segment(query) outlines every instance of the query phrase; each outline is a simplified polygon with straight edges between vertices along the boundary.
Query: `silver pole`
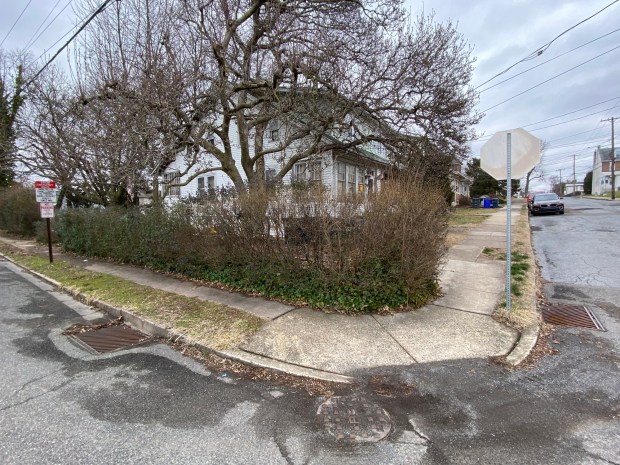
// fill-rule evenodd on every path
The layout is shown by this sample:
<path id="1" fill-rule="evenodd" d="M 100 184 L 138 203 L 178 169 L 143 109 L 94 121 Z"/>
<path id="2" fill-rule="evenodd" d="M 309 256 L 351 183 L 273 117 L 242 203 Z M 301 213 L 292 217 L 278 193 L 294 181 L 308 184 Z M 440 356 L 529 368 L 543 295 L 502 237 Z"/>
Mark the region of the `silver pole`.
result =
<path id="1" fill-rule="evenodd" d="M 511 133 L 507 133 L 507 226 L 506 249 L 506 306 L 507 312 L 511 312 L 511 199 L 512 195 L 511 182 Z"/>

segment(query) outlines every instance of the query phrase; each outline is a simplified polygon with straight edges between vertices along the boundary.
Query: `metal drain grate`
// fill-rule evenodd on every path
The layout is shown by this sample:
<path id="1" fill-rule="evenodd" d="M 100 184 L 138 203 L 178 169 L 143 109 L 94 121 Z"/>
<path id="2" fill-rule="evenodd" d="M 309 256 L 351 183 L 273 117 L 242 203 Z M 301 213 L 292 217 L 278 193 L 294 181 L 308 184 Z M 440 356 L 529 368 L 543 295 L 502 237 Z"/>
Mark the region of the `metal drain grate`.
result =
<path id="1" fill-rule="evenodd" d="M 384 438 L 390 433 L 392 425 L 391 420 L 387 412 L 378 405 L 369 401 L 363 397 L 354 396 L 350 397 L 332 397 L 320 405 L 317 412 L 318 419 L 324 425 L 328 432 L 338 440 L 349 442 L 376 442 Z"/>
<path id="2" fill-rule="evenodd" d="M 581 327 L 603 331 L 606 331 L 594 314 L 587 307 L 580 305 L 556 304 L 543 306 L 542 311 L 543 318 L 546 323 L 561 326 Z"/>
<path id="3" fill-rule="evenodd" d="M 124 325 L 113 325 L 89 331 L 73 334 L 72 337 L 80 343 L 96 353 L 101 354 L 134 346 L 150 340 L 150 336 Z"/>

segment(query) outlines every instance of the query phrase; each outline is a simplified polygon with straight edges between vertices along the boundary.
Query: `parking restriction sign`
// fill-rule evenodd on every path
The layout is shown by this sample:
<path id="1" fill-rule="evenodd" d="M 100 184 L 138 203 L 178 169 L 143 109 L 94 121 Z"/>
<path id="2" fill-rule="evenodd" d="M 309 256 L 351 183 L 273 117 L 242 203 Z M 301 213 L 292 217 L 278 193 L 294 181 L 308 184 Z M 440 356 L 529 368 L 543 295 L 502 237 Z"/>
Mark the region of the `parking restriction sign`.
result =
<path id="1" fill-rule="evenodd" d="M 41 202 L 40 204 L 39 202 L 40 208 L 41 218 L 53 218 L 54 216 L 54 203 L 45 202 Z"/>

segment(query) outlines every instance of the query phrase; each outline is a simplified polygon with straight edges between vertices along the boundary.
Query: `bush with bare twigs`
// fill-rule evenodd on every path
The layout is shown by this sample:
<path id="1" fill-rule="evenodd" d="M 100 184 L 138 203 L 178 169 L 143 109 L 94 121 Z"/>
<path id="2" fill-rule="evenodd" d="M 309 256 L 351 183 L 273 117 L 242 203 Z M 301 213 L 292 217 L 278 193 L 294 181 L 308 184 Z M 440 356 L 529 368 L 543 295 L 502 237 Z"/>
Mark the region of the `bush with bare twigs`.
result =
<path id="1" fill-rule="evenodd" d="M 388 308 L 392 309 L 421 306 L 437 294 L 437 268 L 443 252 L 446 228 L 446 203 L 441 191 L 424 187 L 420 182 L 393 179 L 379 192 L 366 197 L 351 195 L 336 197 L 322 189 L 288 186 L 274 192 L 256 190 L 233 197 L 225 196 L 178 204 L 172 208 L 154 207 L 143 209 L 68 210 L 58 220 L 57 229 L 65 248 L 77 253 L 104 257 L 179 273 L 253 293 L 321 308 L 353 312 L 371 312 Z"/>

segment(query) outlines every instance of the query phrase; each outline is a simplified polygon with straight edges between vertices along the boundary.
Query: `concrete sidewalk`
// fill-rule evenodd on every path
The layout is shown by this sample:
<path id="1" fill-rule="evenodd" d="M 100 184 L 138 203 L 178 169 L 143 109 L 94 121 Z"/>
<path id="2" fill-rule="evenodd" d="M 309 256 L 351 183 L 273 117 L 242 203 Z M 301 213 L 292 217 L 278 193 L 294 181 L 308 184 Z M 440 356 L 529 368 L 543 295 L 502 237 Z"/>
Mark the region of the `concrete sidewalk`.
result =
<path id="1" fill-rule="evenodd" d="M 435 361 L 508 355 L 519 338 L 519 332 L 498 322 L 491 317 L 505 288 L 505 266 L 503 262 L 490 261 L 480 254 L 485 247 L 506 248 L 506 208 L 497 210 L 490 210 L 491 217 L 470 232 L 462 243 L 451 248 L 440 274 L 443 296 L 431 304 L 414 311 L 387 316 L 371 315 L 349 316 L 337 314 L 326 314 L 306 308 L 296 309 L 266 324 L 240 349 L 244 352 L 332 373 L 353 376 L 359 371 L 378 367 L 399 366 Z M 512 211 L 513 224 L 517 222 L 521 207 L 519 203 Z"/>
<path id="2" fill-rule="evenodd" d="M 307 308 L 297 308 L 256 297 L 252 297 L 203 286 L 129 265 L 120 265 L 94 260 L 80 260 L 68 255 L 56 254 L 61 258 L 96 272 L 111 274 L 144 285 L 187 296 L 221 303 L 259 316 L 268 321 L 251 339 L 238 349 L 226 351 L 222 355 L 252 364 L 317 378 L 343 380 L 369 369 L 447 360 L 485 357 L 509 354 L 519 339 L 519 332 L 492 319 L 492 315 L 505 288 L 504 262 L 491 261 L 481 254 L 484 247 L 506 248 L 506 208 L 497 210 L 489 210 L 490 218 L 469 232 L 462 244 L 451 247 L 441 271 L 440 279 L 443 295 L 432 304 L 414 311 L 389 316 L 328 314 Z M 40 253 L 45 249 L 31 241 L 1 239 L 18 247 Z M 521 213 L 521 204 L 516 204 L 512 212 L 513 225 Z"/>

